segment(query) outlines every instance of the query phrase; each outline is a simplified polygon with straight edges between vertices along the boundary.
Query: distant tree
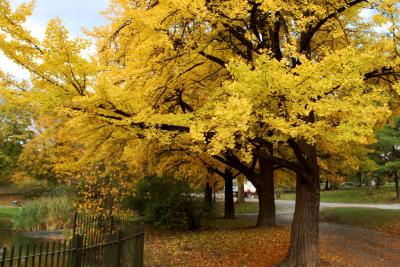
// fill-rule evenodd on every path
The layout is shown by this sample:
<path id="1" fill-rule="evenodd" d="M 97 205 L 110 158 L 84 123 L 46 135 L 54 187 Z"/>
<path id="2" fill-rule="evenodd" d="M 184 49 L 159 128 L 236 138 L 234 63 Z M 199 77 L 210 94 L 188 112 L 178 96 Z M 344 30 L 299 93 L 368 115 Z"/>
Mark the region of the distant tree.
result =
<path id="1" fill-rule="evenodd" d="M 29 127 L 31 124 L 30 114 L 22 110 L 12 109 L 8 108 L 6 102 L 0 99 L 0 181 L 2 182 L 8 179 L 12 173 L 16 170 L 17 166 L 18 158 L 24 146 L 33 136 L 33 131 Z"/>
<path id="2" fill-rule="evenodd" d="M 378 169 L 375 171 L 379 175 L 388 175 L 393 176 L 395 181 L 396 195 L 396 199 L 400 199 L 399 184 L 399 175 L 398 173 L 400 169 L 400 117 L 396 116 L 393 124 L 387 124 L 382 128 L 377 131 L 377 142 L 370 146 L 376 150 L 371 156 L 378 165 Z"/>

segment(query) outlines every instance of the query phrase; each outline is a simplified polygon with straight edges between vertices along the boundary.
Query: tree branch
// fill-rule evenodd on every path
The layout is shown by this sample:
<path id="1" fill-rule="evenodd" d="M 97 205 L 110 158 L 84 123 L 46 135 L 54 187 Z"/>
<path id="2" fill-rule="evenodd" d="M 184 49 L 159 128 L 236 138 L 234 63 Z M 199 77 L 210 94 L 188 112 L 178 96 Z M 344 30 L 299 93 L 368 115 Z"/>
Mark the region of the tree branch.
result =
<path id="1" fill-rule="evenodd" d="M 308 31 L 302 34 L 300 42 L 300 51 L 303 52 L 308 52 L 310 49 L 311 41 L 313 37 L 320 28 L 327 22 L 331 19 L 337 16 L 345 11 L 349 8 L 363 2 L 368 2 L 365 0 L 354 0 L 346 5 L 346 6 L 341 7 L 318 22 L 314 27 L 310 27 Z"/>

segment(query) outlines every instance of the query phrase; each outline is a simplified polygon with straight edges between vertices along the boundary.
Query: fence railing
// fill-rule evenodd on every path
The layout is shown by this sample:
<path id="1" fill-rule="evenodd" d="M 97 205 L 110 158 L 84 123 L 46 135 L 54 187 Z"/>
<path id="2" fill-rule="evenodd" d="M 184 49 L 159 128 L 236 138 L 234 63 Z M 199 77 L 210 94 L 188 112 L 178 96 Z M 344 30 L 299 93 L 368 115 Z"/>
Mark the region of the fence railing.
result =
<path id="1" fill-rule="evenodd" d="M 0 257 L 0 267 L 93 267 L 143 267 L 143 261 L 144 233 L 144 228 L 143 224 L 136 223 L 130 220 L 122 219 L 113 217 L 109 218 L 89 216 L 81 216 L 75 215 L 73 219 L 72 239 L 61 241 L 44 242 L 44 243 L 15 246 L 10 248 L 4 247 L 1 252 Z"/>

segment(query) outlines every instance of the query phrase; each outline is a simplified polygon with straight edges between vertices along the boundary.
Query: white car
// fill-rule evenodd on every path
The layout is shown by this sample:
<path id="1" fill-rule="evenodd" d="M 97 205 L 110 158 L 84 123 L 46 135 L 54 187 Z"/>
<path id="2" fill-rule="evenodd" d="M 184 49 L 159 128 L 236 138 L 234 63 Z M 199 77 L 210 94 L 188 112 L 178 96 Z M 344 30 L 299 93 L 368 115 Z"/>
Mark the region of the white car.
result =
<path id="1" fill-rule="evenodd" d="M 256 189 L 253 184 L 249 181 L 246 181 L 244 184 L 244 191 L 247 192 L 254 193 L 252 194 L 256 193 Z"/>

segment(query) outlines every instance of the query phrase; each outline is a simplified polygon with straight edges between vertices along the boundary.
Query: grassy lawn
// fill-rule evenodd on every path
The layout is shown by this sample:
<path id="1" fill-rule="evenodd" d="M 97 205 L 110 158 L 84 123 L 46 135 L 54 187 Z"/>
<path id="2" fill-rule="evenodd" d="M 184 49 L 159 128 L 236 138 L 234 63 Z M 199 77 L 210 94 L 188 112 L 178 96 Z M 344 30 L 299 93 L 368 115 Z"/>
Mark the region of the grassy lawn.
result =
<path id="1" fill-rule="evenodd" d="M 252 202 L 246 202 L 239 204 L 235 203 L 235 214 L 241 214 L 258 213 L 258 203 Z M 218 216 L 222 216 L 224 212 L 224 202 L 217 202 L 216 205 L 215 211 Z"/>
<path id="2" fill-rule="evenodd" d="M 17 213 L 19 209 L 19 207 L 6 207 L 0 206 L 0 231 L 6 229 L 12 229 L 12 224 L 11 220 L 15 213 Z M 4 233 L 0 233 L 0 242 L 2 238 L 1 234 L 2 235 Z"/>
<path id="3" fill-rule="evenodd" d="M 331 208 L 325 209 L 321 212 L 321 221 L 350 225 L 373 229 L 384 232 L 400 235 L 400 210 L 386 210 L 380 209 L 358 208 Z"/>
<path id="4" fill-rule="evenodd" d="M 0 218 L 11 218 L 18 212 L 20 208 L 18 207 L 0 207 Z"/>
<path id="5" fill-rule="evenodd" d="M 213 223 L 202 229 L 197 231 L 187 232 L 177 232 L 157 231 L 146 228 L 145 243 L 145 266 L 272 266 L 283 260 L 286 255 L 289 243 L 290 231 L 288 227 L 265 228 L 258 229 L 253 227 L 254 221 L 236 219 L 232 220 L 220 219 L 216 219 Z"/>
<path id="6" fill-rule="evenodd" d="M 368 196 L 366 192 L 367 192 L 365 187 L 362 188 L 346 189 L 327 191 L 321 190 L 321 202 L 330 202 L 353 203 L 397 203 L 394 199 L 395 195 L 395 188 L 390 186 L 391 187 L 382 187 L 379 189 L 373 188 L 373 196 Z M 280 199 L 285 200 L 295 200 L 295 193 L 286 193 L 282 194 Z"/>

